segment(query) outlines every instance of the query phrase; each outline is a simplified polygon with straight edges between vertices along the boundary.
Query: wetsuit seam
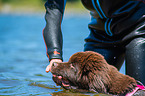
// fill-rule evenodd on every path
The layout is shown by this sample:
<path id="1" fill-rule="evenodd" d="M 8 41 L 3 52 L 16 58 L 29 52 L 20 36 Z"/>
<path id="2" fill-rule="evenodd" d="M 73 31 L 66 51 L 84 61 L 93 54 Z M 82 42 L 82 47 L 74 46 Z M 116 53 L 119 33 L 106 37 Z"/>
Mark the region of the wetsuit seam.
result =
<path id="1" fill-rule="evenodd" d="M 105 19 L 106 18 L 107 18 L 100 5 L 99 0 L 97 0 L 97 4 L 101 12 Z"/>
<path id="2" fill-rule="evenodd" d="M 99 15 L 101 19 L 102 18 L 103 20 L 103 17 L 101 13 L 98 9 L 95 4 L 95 0 L 92 0 L 92 2 L 93 6 Z"/>
<path id="3" fill-rule="evenodd" d="M 104 26 L 105 26 L 105 30 L 107 35 L 112 36 L 113 36 L 113 33 L 111 32 L 111 28 L 110 28 L 112 20 L 113 19 L 108 18 L 107 19 Z"/>

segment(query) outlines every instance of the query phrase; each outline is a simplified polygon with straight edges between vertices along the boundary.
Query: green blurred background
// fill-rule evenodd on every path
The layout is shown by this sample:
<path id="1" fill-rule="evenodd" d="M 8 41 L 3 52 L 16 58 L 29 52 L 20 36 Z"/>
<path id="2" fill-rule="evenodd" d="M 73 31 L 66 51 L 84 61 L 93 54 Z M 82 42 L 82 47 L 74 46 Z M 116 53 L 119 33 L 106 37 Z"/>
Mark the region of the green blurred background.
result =
<path id="1" fill-rule="evenodd" d="M 35 13 L 44 12 L 45 8 L 44 9 L 44 5 L 47 0 L 0 0 L 0 13 Z M 71 10 L 80 11 L 84 10 L 84 8 L 81 3 L 81 0 L 67 0 L 66 9 L 66 11 Z"/>

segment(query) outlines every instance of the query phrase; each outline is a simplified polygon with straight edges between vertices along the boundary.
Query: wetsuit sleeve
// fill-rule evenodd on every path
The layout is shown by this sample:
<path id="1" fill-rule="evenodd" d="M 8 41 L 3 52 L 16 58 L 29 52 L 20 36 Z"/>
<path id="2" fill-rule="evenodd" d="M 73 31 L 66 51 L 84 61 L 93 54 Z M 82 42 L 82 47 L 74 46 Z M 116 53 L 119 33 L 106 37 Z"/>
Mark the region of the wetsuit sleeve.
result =
<path id="1" fill-rule="evenodd" d="M 67 1 L 63 0 L 47 0 L 47 2 L 45 4 L 46 13 L 45 16 L 46 25 L 43 31 L 44 40 L 46 45 L 47 55 L 49 59 L 49 60 L 54 59 L 62 59 L 60 60 L 64 59 L 62 57 L 62 45 L 63 41 L 62 39 L 61 24 L 62 20 L 65 7 L 65 2 Z"/>

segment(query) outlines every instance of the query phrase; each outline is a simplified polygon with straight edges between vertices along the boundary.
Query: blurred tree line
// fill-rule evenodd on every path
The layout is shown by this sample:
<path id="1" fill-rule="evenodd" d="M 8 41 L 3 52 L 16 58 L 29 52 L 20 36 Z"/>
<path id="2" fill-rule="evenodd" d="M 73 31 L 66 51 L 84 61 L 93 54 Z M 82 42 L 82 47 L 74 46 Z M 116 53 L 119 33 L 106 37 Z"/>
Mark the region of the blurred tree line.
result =
<path id="1" fill-rule="evenodd" d="M 69 2 L 75 2 L 80 0 L 66 0 Z"/>
<path id="2" fill-rule="evenodd" d="M 6 4 L 8 4 L 17 6 L 22 5 L 22 6 L 25 5 L 31 5 L 29 4 L 34 5 L 38 5 L 43 4 L 48 0 L 0 0 L 0 8 L 1 6 L 1 5 Z M 68 3 L 72 3 L 72 2 L 74 3 L 80 1 L 82 0 L 67 0 Z"/>
<path id="3" fill-rule="evenodd" d="M 22 0 L 0 0 L 0 3 L 6 3 L 17 2 L 15 1 L 19 2 L 24 1 Z M 38 2 L 38 1 L 42 2 L 46 2 L 48 0 L 24 0 L 25 1 L 29 1 L 27 2 L 32 1 L 30 2 L 34 1 L 32 2 Z M 75 2 L 80 0 L 67 0 L 67 2 Z"/>
<path id="4" fill-rule="evenodd" d="M 26 11 L 24 12 L 28 11 L 27 12 L 31 11 L 32 12 L 36 12 L 45 10 L 44 7 L 44 5 L 47 0 L 0 0 L 0 12 L 7 11 L 12 11 L 10 12 L 14 11 L 18 11 L 22 12 L 20 11 Z M 76 8 L 80 8 L 79 6 L 81 5 L 80 1 L 82 0 L 67 0 L 67 9 L 68 7 L 72 9 L 78 7 Z"/>

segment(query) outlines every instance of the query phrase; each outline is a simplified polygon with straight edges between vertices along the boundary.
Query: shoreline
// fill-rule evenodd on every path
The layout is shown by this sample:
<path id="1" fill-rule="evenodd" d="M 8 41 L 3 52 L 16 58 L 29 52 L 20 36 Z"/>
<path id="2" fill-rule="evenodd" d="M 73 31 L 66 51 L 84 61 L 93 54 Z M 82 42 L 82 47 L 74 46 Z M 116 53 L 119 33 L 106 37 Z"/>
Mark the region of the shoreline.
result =
<path id="1" fill-rule="evenodd" d="M 1 12 L 0 10 L 0 15 L 17 15 L 15 16 L 22 15 L 33 16 L 37 15 L 35 16 L 45 16 L 45 10 L 41 11 L 37 11 L 39 12 L 31 11 L 33 12 L 23 11 L 11 11 L 5 12 L 6 11 Z M 83 10 L 79 11 L 77 9 L 77 11 L 73 9 L 66 9 L 64 13 L 64 17 L 67 16 L 81 16 L 86 17 L 91 15 L 88 14 L 90 14 L 87 10 Z"/>
<path id="2" fill-rule="evenodd" d="M 26 5 L 28 6 L 22 5 L 23 6 L 19 5 L 15 6 L 15 4 L 0 4 L 1 5 L 0 10 L 0 14 L 9 14 L 24 15 L 34 15 L 32 14 L 36 15 L 34 14 L 39 15 L 39 14 L 41 15 L 45 14 L 45 8 L 43 2 L 42 4 L 38 6 L 34 5 L 36 6 L 32 5 L 34 6 Z M 79 15 L 88 14 L 88 10 L 84 8 L 84 7 L 80 1 L 72 3 L 68 2 L 66 5 L 66 6 L 64 14 L 65 16 L 66 14 L 69 15 L 67 14 L 72 15 L 77 14 Z"/>

